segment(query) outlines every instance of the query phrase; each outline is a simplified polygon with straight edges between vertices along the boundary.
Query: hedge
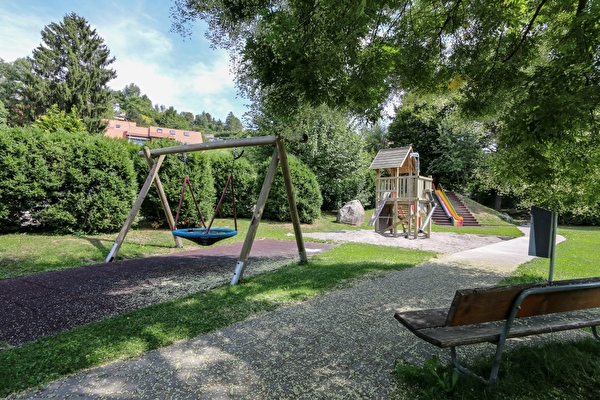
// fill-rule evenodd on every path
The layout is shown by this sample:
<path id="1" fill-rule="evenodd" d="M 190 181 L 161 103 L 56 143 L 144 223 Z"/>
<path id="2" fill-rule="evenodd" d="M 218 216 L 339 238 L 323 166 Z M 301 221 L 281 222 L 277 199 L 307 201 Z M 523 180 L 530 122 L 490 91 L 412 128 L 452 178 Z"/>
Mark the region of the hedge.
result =
<path id="1" fill-rule="evenodd" d="M 288 159 L 300 222 L 305 223 L 312 223 L 316 219 L 320 217 L 320 212 L 323 201 L 318 183 L 315 175 L 309 167 L 293 155 L 288 155 Z M 263 218 L 280 221 L 290 221 L 291 219 L 286 190 L 280 165 L 279 164 L 265 207 Z M 261 172 L 256 182 L 256 192 L 259 194 L 270 162 L 270 160 L 263 162 L 261 168 Z"/>
<path id="2" fill-rule="evenodd" d="M 102 136 L 60 131 L 53 133 L 46 133 L 34 128 L 10 128 L 0 130 L 0 179 L 3 183 L 0 188 L 0 232 L 14 232 L 19 230 L 36 228 L 51 232 L 68 233 L 78 232 L 83 233 L 112 232 L 119 229 L 126 217 L 136 194 L 135 175 L 132 162 L 126 149 L 121 143 Z"/>

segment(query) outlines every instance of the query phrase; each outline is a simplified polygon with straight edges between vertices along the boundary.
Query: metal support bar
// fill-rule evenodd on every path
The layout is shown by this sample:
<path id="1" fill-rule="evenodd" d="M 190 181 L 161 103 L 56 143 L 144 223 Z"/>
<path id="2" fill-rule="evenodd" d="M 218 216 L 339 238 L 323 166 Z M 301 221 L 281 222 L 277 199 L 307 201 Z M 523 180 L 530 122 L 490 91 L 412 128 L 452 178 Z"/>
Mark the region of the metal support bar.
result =
<path id="1" fill-rule="evenodd" d="M 558 220 L 558 214 L 552 211 L 552 223 L 550 235 L 551 245 L 550 253 L 549 270 L 549 276 L 548 281 L 552 283 L 554 276 L 554 270 L 556 250 L 556 239 Z"/>
<path id="2" fill-rule="evenodd" d="M 257 137 L 223 140 L 211 142 L 195 144 L 176 146 L 154 149 L 150 151 L 151 155 L 154 156 L 181 153 L 218 149 L 267 145 L 274 145 L 277 139 L 275 136 L 265 136 L 261 137 Z M 305 142 L 309 139 L 307 134 L 303 134 L 295 137 L 287 138 L 285 142 Z M 141 151 L 138 155 L 143 155 Z"/>

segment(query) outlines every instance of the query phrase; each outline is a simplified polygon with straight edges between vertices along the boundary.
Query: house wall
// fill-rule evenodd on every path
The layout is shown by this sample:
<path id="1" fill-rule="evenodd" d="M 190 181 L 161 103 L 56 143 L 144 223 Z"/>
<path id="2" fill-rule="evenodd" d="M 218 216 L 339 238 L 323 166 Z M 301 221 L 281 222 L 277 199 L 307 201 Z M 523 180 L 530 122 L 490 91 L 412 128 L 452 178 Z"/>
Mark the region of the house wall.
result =
<path id="1" fill-rule="evenodd" d="M 105 136 L 117 139 L 124 139 L 138 143 L 154 139 L 167 138 L 186 144 L 194 144 L 203 143 L 201 132 L 195 131 L 191 131 L 152 126 L 148 128 L 144 127 L 139 127 L 135 122 L 118 120 L 107 120 L 107 127 L 104 132 Z"/>

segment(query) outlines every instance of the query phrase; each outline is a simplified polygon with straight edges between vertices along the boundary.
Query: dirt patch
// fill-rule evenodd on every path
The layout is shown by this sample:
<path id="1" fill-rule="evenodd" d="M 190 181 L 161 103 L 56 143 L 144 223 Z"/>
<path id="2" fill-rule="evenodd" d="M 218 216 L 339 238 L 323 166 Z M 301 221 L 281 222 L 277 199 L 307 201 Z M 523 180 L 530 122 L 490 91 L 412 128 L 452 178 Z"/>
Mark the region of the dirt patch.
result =
<path id="1" fill-rule="evenodd" d="M 380 234 L 372 230 L 349 231 L 341 230 L 339 231 L 315 233 L 304 233 L 304 237 L 325 240 L 330 240 L 338 242 L 354 242 L 407 248 L 431 251 L 446 254 L 450 254 L 475 248 L 481 247 L 500 242 L 507 239 L 502 237 L 470 234 L 459 234 L 447 232 L 434 232 L 429 239 L 421 235 L 416 239 L 412 238 L 398 237 L 394 237 L 390 234 Z"/>

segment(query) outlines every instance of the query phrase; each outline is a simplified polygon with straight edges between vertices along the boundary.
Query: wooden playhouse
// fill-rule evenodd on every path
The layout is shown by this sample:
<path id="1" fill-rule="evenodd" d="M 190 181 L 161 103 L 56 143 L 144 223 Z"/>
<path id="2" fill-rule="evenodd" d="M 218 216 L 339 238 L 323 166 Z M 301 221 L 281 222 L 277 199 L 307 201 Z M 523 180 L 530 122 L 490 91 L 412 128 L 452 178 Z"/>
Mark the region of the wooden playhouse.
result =
<path id="1" fill-rule="evenodd" d="M 406 237 L 417 238 L 419 234 L 423 234 L 429 239 L 431 232 L 431 216 L 434 208 L 433 191 L 433 178 L 419 175 L 419 154 L 413 151 L 412 146 L 380 150 L 372 162 L 370 168 L 376 171 L 376 209 L 369 225 L 375 225 L 375 230 L 382 234 L 388 231 L 395 237 L 399 235 L 399 226 L 402 226 L 402 234 Z"/>

